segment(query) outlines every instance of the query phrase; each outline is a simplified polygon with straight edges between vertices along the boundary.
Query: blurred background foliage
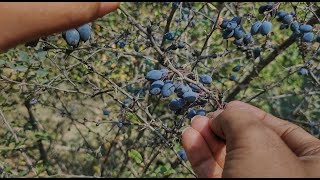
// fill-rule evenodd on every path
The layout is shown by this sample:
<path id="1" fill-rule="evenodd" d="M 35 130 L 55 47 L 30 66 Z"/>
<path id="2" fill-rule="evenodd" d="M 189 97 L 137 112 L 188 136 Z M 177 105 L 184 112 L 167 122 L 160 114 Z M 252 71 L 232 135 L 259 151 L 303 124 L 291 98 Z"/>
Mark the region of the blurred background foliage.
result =
<path id="1" fill-rule="evenodd" d="M 175 114 L 168 109 L 168 99 L 149 96 L 147 83 L 144 78 L 147 71 L 162 67 L 157 60 L 158 56 L 148 39 L 132 23 L 120 9 L 92 23 L 93 34 L 89 42 L 83 43 L 74 50 L 70 50 L 60 34 L 41 38 L 36 47 L 19 46 L 0 55 L 0 88 L 1 117 L 9 123 L 16 135 L 12 134 L 6 123 L 1 123 L 0 136 L 0 171 L 2 177 L 101 177 L 194 177 L 190 170 L 189 162 L 182 163 L 174 151 L 182 149 L 180 138 L 181 130 L 190 124 L 190 120 Z M 259 93 L 250 103 L 274 115 L 298 124 L 318 137 L 319 106 L 319 87 L 314 78 L 319 79 L 319 56 L 315 57 L 310 53 L 301 53 L 299 43 L 294 43 L 282 52 L 251 81 L 247 88 L 242 89 L 233 99 L 247 100 Z M 193 63 L 192 53 L 200 51 L 212 24 L 210 18 L 217 16 L 217 9 L 222 7 L 221 18 L 232 18 L 235 14 L 246 19 L 243 25 L 248 32 L 252 23 L 265 17 L 257 11 L 262 2 L 195 3 L 189 2 L 190 8 L 180 5 L 173 17 L 170 30 L 176 32 L 182 41 L 187 42 L 187 48 L 171 51 L 175 67 L 190 71 Z M 193 72 L 197 74 L 207 73 L 212 75 L 214 82 L 208 89 L 216 87 L 223 93 L 237 85 L 237 81 L 229 81 L 233 66 L 240 65 L 244 68 L 237 74 L 240 79 L 256 61 L 237 48 L 233 43 L 222 38 L 221 29 L 216 29 L 208 41 L 208 45 L 203 54 L 208 55 L 216 53 L 225 55 L 214 58 L 204 58 Z M 172 3 L 166 5 L 162 2 L 132 2 L 121 3 L 121 7 L 145 28 L 150 26 L 157 42 L 161 43 L 168 16 L 172 8 Z M 282 2 L 279 8 L 290 12 L 296 7 L 297 18 L 308 19 L 314 15 L 308 8 L 318 9 L 320 3 Z M 273 46 L 277 47 L 291 35 L 290 29 L 279 30 L 280 23 L 272 18 L 273 28 L 268 41 Z M 121 90 L 133 96 L 160 121 L 153 122 L 142 109 L 128 100 Z M 312 58 L 314 62 L 311 66 L 315 77 L 298 75 L 296 71 L 305 66 Z M 259 47 L 267 40 L 264 36 L 256 35 L 253 47 Z M 141 116 L 156 125 L 154 130 L 150 130 L 142 121 Z M 162 139 L 157 136 L 155 131 L 161 133 L 171 143 L 171 148 L 167 147 Z M 124 37 L 127 45 L 123 48 L 118 48 L 115 42 Z M 319 43 L 313 43 L 307 50 L 312 53 L 319 48 Z M 263 48 L 262 57 L 267 56 L 274 50 L 270 48 Z M 314 25 L 314 32 L 319 33 L 319 22 Z M 177 126 L 178 119 L 183 119 L 182 126 Z M 214 107 L 207 106 L 206 111 L 214 111 Z M 134 45 L 139 46 L 139 53 L 134 50 Z M 172 42 L 166 40 L 165 45 L 169 46 Z M 184 30 L 188 22 L 191 26 Z M 130 111 L 125 109 L 130 103 Z"/>

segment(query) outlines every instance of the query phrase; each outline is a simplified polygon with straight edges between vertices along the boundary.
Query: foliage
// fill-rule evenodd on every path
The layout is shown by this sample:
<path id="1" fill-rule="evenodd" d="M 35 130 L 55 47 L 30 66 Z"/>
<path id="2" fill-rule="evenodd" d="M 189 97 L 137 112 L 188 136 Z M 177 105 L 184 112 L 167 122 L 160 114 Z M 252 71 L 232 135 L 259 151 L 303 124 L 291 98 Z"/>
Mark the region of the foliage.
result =
<path id="1" fill-rule="evenodd" d="M 197 114 L 196 110 L 203 109 L 200 113 L 206 113 L 221 108 L 230 100 L 241 100 L 252 104 L 268 112 L 297 124 L 319 137 L 319 76 L 319 29 L 319 3 L 293 2 L 279 2 L 275 3 L 229 2 L 204 3 L 196 2 L 152 3 L 148 2 L 122 3 L 118 10 L 91 23 L 82 33 L 92 33 L 89 41 L 75 29 L 71 33 L 77 40 L 72 42 L 67 32 L 41 38 L 35 47 L 21 45 L 0 55 L 0 69 L 1 91 L 0 96 L 2 127 L 0 133 L 1 162 L 0 167 L 2 177 L 189 177 L 195 177 L 190 164 L 182 154 L 181 131 L 190 124 L 190 118 Z M 171 92 L 163 98 L 163 93 L 159 93 L 165 85 L 157 86 L 159 90 L 149 91 L 155 87 L 150 84 L 159 77 L 146 78 L 149 71 L 167 69 L 168 74 L 160 80 L 170 80 L 172 84 L 182 82 L 200 87 L 198 94 L 189 96 L 205 99 L 205 104 L 188 104 L 178 111 L 172 111 L 169 104 L 178 94 Z M 312 37 L 309 27 L 301 28 L 301 24 L 312 24 Z M 261 25 L 252 30 L 252 25 L 261 20 Z M 299 23 L 299 27 L 289 28 L 293 22 Z"/>

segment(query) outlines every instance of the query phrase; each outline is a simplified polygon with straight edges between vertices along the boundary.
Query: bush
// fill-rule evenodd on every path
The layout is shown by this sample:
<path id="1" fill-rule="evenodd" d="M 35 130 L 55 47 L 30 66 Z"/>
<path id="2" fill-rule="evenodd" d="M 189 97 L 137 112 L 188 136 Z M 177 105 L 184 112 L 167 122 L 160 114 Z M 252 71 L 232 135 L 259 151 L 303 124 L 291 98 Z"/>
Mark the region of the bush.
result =
<path id="1" fill-rule="evenodd" d="M 225 104 L 233 100 L 241 100 L 252 104 L 276 116 L 297 124 L 316 136 L 320 135 L 318 120 L 320 116 L 319 105 L 319 19 L 314 14 L 320 14 L 319 3 L 291 2 L 260 3 L 244 2 L 211 3 L 189 2 L 159 3 L 135 2 L 133 3 L 122 3 L 120 9 L 81 28 L 40 39 L 38 43 L 22 45 L 1 55 L 1 93 L 0 97 L 1 109 L 0 114 L 4 123 L 1 132 L 1 168 L 2 177 L 101 177 L 190 177 L 194 176 L 181 144 L 181 131 L 190 124 L 190 119 L 197 114 L 203 115 L 211 111 L 223 108 Z"/>

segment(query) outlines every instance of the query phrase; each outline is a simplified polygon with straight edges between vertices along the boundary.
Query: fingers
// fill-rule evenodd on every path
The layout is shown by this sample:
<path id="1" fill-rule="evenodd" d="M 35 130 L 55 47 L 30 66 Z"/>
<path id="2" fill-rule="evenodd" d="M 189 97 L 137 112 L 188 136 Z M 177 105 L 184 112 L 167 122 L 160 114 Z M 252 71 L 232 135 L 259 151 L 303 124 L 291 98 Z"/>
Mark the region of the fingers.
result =
<path id="1" fill-rule="evenodd" d="M 213 133 L 210 128 L 209 122 L 209 118 L 205 116 L 196 116 L 192 119 L 191 124 L 192 128 L 200 133 L 201 135 L 204 139 L 212 153 L 214 158 L 220 167 L 223 168 L 224 166 L 226 152 L 225 145 L 224 141 L 223 141 L 213 134 Z"/>
<path id="2" fill-rule="evenodd" d="M 0 36 L 0 50 L 4 51 L 11 47 L 15 46 L 16 44 L 24 42 L 57 32 L 76 27 L 89 22 L 114 10 L 119 6 L 119 2 L 106 2 L 102 3 L 98 2 L 30 2 L 4 2 L 0 4 L 0 24 L 2 24 L 2 30 Z"/>
<path id="3" fill-rule="evenodd" d="M 243 168 L 239 167 L 240 165 L 244 167 L 250 167 L 254 168 L 253 176 L 257 176 L 260 174 L 273 174 L 273 176 L 284 174 L 277 168 L 285 166 L 293 169 L 297 172 L 300 167 L 298 158 L 295 155 L 287 146 L 275 132 L 263 124 L 260 116 L 253 112 L 241 103 L 237 102 L 232 102 L 228 104 L 223 112 L 218 112 L 211 116 L 216 117 L 209 120 L 212 131 L 220 137 L 226 140 L 226 152 L 227 152 L 223 175 L 232 175 L 236 174 L 245 176 L 247 172 L 243 172 Z M 258 162 L 264 162 L 262 163 L 256 163 Z"/>
<path id="4" fill-rule="evenodd" d="M 190 127 L 183 131 L 182 138 L 182 140 L 183 146 L 187 154 L 187 156 L 196 174 L 200 177 L 221 177 L 222 171 L 221 167 L 219 167 L 214 159 L 212 154 L 207 144 L 204 139 L 199 132 Z"/>
<path id="5" fill-rule="evenodd" d="M 241 102 L 236 102 L 230 106 L 238 106 L 247 109 L 259 119 L 260 119 L 262 123 L 271 129 L 278 134 L 281 138 L 294 153 L 298 156 L 302 156 L 320 154 L 320 141 L 316 138 L 311 135 L 300 127 L 287 121 L 280 119 L 269 114 L 258 108 L 248 104 Z"/>

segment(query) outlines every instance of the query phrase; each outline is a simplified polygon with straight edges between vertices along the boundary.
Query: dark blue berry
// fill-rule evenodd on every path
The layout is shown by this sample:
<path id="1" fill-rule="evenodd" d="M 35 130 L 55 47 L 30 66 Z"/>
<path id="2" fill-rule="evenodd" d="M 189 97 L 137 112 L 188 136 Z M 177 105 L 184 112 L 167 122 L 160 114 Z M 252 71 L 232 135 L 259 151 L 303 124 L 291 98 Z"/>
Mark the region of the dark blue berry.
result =
<path id="1" fill-rule="evenodd" d="M 65 37 L 64 35 L 66 41 L 69 46 L 77 47 L 79 43 L 80 39 L 80 35 L 78 31 L 75 29 L 69 29 L 71 30 L 67 30 L 65 33 Z"/>
<path id="2" fill-rule="evenodd" d="M 313 28 L 312 26 L 308 24 L 303 24 L 305 25 L 301 25 L 299 29 L 302 33 L 304 33 L 311 32 Z"/>
<path id="3" fill-rule="evenodd" d="M 237 23 L 237 25 L 240 25 L 241 23 L 242 18 L 238 16 L 237 16 L 233 17 L 234 18 L 230 21 L 233 21 Z"/>
<path id="4" fill-rule="evenodd" d="M 170 40 L 174 40 L 175 34 L 174 32 L 168 32 L 164 35 L 165 39 Z"/>
<path id="5" fill-rule="evenodd" d="M 190 108 L 188 109 L 187 118 L 192 119 L 196 114 L 196 110 L 194 108 Z"/>
<path id="6" fill-rule="evenodd" d="M 174 84 L 171 82 L 166 82 L 162 88 L 161 93 L 163 97 L 167 97 L 171 96 L 174 92 L 175 88 Z"/>
<path id="7" fill-rule="evenodd" d="M 108 116 L 110 113 L 111 112 L 106 109 L 103 110 L 103 115 Z"/>
<path id="8" fill-rule="evenodd" d="M 308 74 L 308 70 L 306 68 L 302 68 L 298 71 L 298 75 L 307 75 Z"/>
<path id="9" fill-rule="evenodd" d="M 284 24 L 288 24 L 288 25 L 292 22 L 293 18 L 292 15 L 286 15 L 285 17 L 284 15 L 283 22 Z"/>
<path id="10" fill-rule="evenodd" d="M 238 65 L 232 68 L 233 73 L 234 72 L 236 72 L 240 71 L 241 67 L 242 66 Z"/>
<path id="11" fill-rule="evenodd" d="M 208 84 L 212 83 L 212 79 L 211 76 L 203 74 L 204 75 L 200 75 L 199 77 L 199 81 L 204 84 Z"/>
<path id="12" fill-rule="evenodd" d="M 258 48 L 253 49 L 253 55 L 255 59 L 260 56 L 261 50 L 262 49 L 258 47 Z"/>
<path id="13" fill-rule="evenodd" d="M 191 83 L 189 85 L 192 90 L 192 91 L 197 92 L 199 93 L 201 90 L 201 89 L 198 85 Z"/>
<path id="14" fill-rule="evenodd" d="M 183 107 L 185 103 L 185 101 L 183 99 L 179 98 L 175 98 L 171 100 L 169 104 L 169 109 L 173 111 L 177 111 L 183 108 Z"/>
<path id="15" fill-rule="evenodd" d="M 177 47 L 180 49 L 183 49 L 185 47 L 185 43 L 183 42 L 179 42 Z"/>
<path id="16" fill-rule="evenodd" d="M 196 115 L 206 116 L 204 115 L 206 115 L 206 111 L 204 109 L 200 109 L 196 111 Z"/>
<path id="17" fill-rule="evenodd" d="M 183 98 L 183 94 L 189 91 L 193 91 L 192 90 L 190 87 L 190 86 L 184 84 L 180 84 L 177 88 L 176 86 L 176 92 L 178 97 Z"/>
<path id="18" fill-rule="evenodd" d="M 179 157 L 183 160 L 186 161 L 188 160 L 185 150 L 181 149 L 183 150 L 179 150 L 178 153 Z"/>
<path id="19" fill-rule="evenodd" d="M 237 22 L 233 21 L 231 21 L 227 23 L 226 29 L 227 31 L 231 31 L 235 29 L 237 26 L 238 25 Z"/>
<path id="20" fill-rule="evenodd" d="M 312 42 L 314 38 L 314 34 L 312 32 L 308 32 L 308 33 L 303 34 L 302 40 L 305 42 Z"/>
<path id="21" fill-rule="evenodd" d="M 146 76 L 147 81 L 148 80 L 155 81 L 161 79 L 162 75 L 162 72 L 159 70 L 152 70 L 148 72 Z"/>
<path id="22" fill-rule="evenodd" d="M 121 41 L 117 41 L 119 42 L 117 43 L 119 47 L 120 48 L 124 48 L 126 44 L 126 41 L 124 40 L 119 40 Z"/>
<path id="23" fill-rule="evenodd" d="M 262 35 L 266 35 L 271 32 L 272 28 L 272 23 L 268 21 L 264 21 L 260 27 L 260 32 Z"/>
<path id="24" fill-rule="evenodd" d="M 237 40 L 243 38 L 245 34 L 245 32 L 241 29 L 243 28 L 238 27 L 234 29 L 234 35 L 233 35 Z"/>
<path id="25" fill-rule="evenodd" d="M 89 24 L 85 24 L 77 28 L 77 32 L 78 31 L 80 35 L 80 39 L 85 42 L 90 39 L 91 33 L 91 26 Z"/>
<path id="26" fill-rule="evenodd" d="M 185 93 L 184 92 L 183 97 L 184 101 L 190 103 L 194 102 L 197 98 L 198 96 L 198 94 L 192 91 L 189 91 Z"/>
<path id="27" fill-rule="evenodd" d="M 291 24 L 290 29 L 293 31 L 295 31 L 299 29 L 300 24 L 296 21 L 295 21 Z"/>
<path id="28" fill-rule="evenodd" d="M 280 26 L 280 30 L 282 30 L 288 28 L 289 25 L 287 24 L 281 24 Z"/>
<path id="29" fill-rule="evenodd" d="M 229 30 L 224 30 L 222 35 L 224 39 L 227 39 L 232 37 L 234 33 L 234 30 L 228 31 Z"/>
<path id="30" fill-rule="evenodd" d="M 252 35 L 249 33 L 247 33 L 243 39 L 243 41 L 244 45 L 248 45 L 248 44 L 252 43 L 253 39 L 252 40 Z"/>
<path id="31" fill-rule="evenodd" d="M 234 81 L 236 80 L 237 76 L 236 74 L 232 74 L 229 78 L 229 80 Z"/>
<path id="32" fill-rule="evenodd" d="M 256 21 L 251 27 L 250 33 L 253 35 L 257 34 L 259 31 L 262 24 L 262 22 L 260 21 Z"/>

